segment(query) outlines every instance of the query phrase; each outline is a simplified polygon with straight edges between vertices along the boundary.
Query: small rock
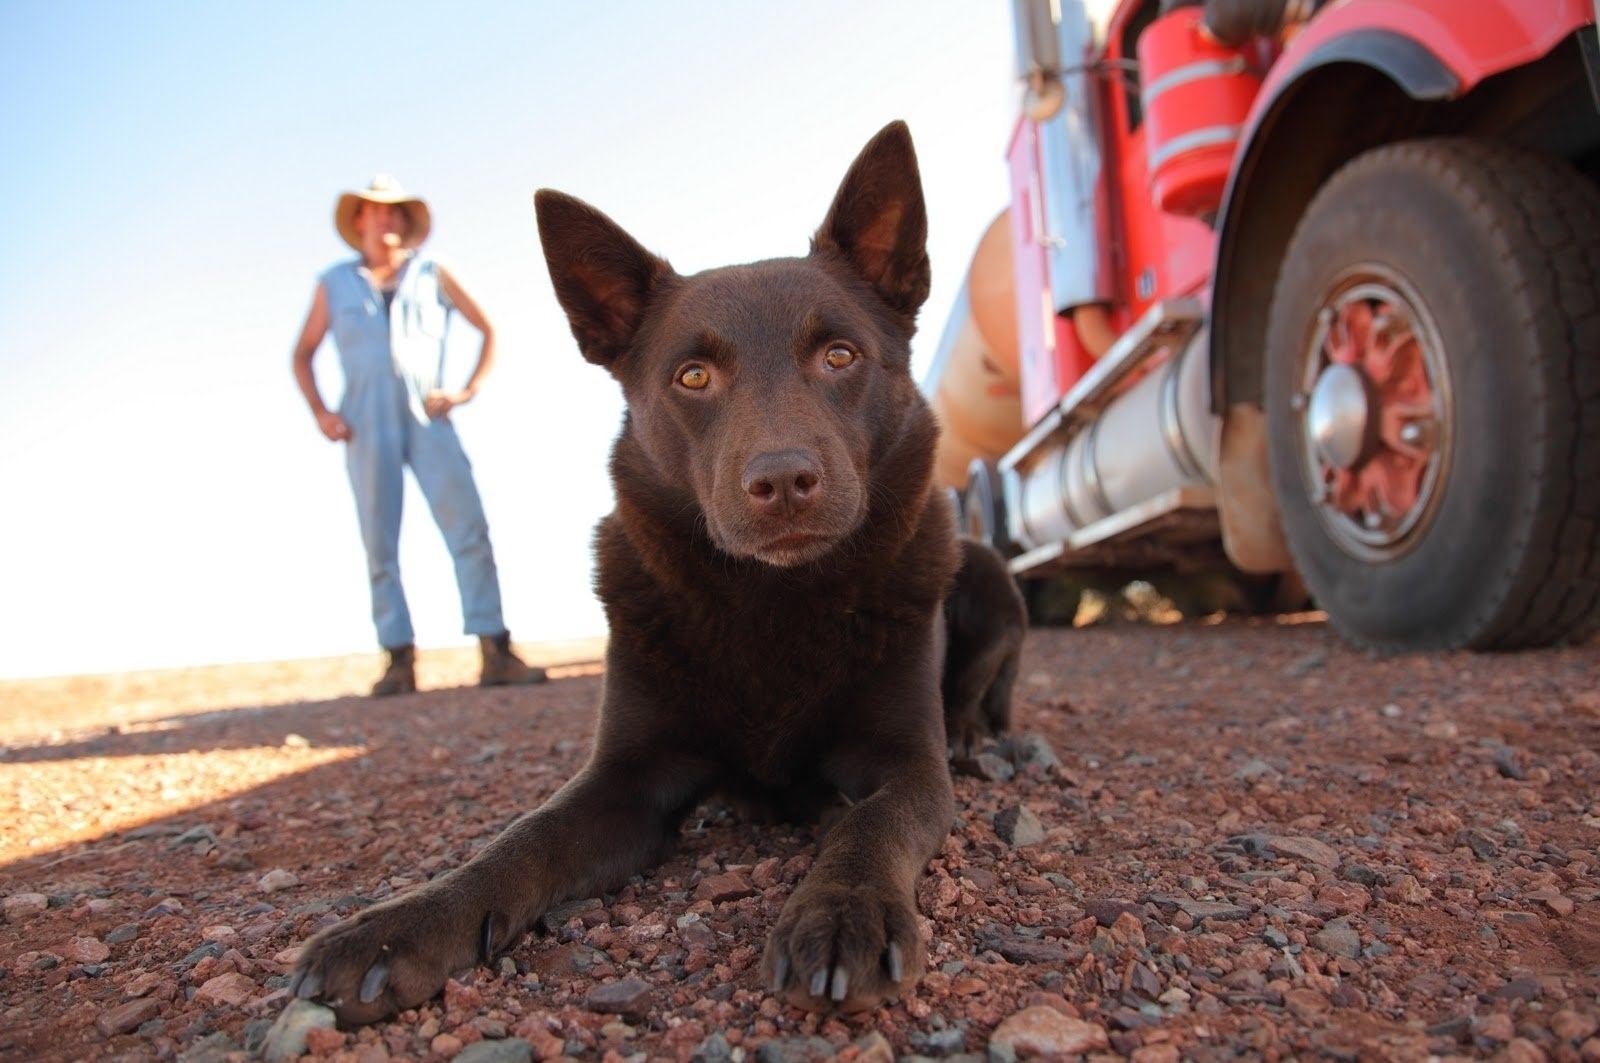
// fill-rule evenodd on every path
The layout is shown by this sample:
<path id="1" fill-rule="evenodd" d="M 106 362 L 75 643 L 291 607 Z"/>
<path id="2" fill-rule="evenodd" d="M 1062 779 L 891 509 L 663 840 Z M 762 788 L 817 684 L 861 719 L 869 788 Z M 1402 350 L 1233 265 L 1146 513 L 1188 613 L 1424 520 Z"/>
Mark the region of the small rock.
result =
<path id="1" fill-rule="evenodd" d="M 1439 740 L 1453 740 L 1459 737 L 1459 726 L 1452 720 L 1436 720 L 1426 724 L 1423 729 L 1423 733 L 1426 737 Z"/>
<path id="2" fill-rule="evenodd" d="M 1337 852 L 1330 846 L 1318 840 L 1306 837 L 1270 836 L 1264 840 L 1264 848 L 1280 856 L 1286 856 L 1330 869 L 1337 867 L 1340 862 Z"/>
<path id="3" fill-rule="evenodd" d="M 280 868 L 276 868 L 269 871 L 258 880 L 258 888 L 265 893 L 272 893 L 284 889 L 296 887 L 301 883 L 298 877 L 291 872 Z"/>
<path id="4" fill-rule="evenodd" d="M 1424 904 L 1431 899 L 1431 893 L 1412 875 L 1404 874 L 1397 877 L 1395 881 L 1385 892 L 1391 900 L 1401 903 L 1416 905 Z"/>
<path id="5" fill-rule="evenodd" d="M 1519 781 L 1525 781 L 1528 776 L 1520 751 L 1510 746 L 1501 745 L 1495 748 L 1494 761 L 1499 774 L 1503 777 Z"/>
<path id="6" fill-rule="evenodd" d="M 1339 878 L 1364 886 L 1370 887 L 1380 885 L 1383 881 L 1383 876 L 1374 869 L 1366 865 L 1358 863 L 1347 863 L 1339 867 L 1338 872 Z"/>
<path id="7" fill-rule="evenodd" d="M 435 1055 L 447 1058 L 452 1058 L 462 1051 L 463 1043 L 461 1039 L 450 1033 L 440 1033 L 431 1038 L 430 1049 Z"/>
<path id="8" fill-rule="evenodd" d="M 218 840 L 217 836 L 209 824 L 202 824 L 188 829 L 167 844 L 174 848 L 185 845 L 195 845 L 199 847 L 216 847 Z"/>
<path id="9" fill-rule="evenodd" d="M 1509 1015 L 1503 1011 L 1481 1017 L 1474 1022 L 1473 1032 L 1478 1036 L 1490 1041 L 1503 1043 L 1511 1040 L 1514 1035 L 1514 1028 Z"/>
<path id="10" fill-rule="evenodd" d="M 287 1063 L 304 1054 L 307 1049 L 307 1034 L 314 1029 L 336 1029 L 336 1014 L 325 1006 L 304 1000 L 294 1000 L 280 1015 L 266 1036 L 262 1048 L 264 1063 Z"/>
<path id="11" fill-rule="evenodd" d="M 145 1022 L 155 1018 L 160 1009 L 160 1002 L 151 998 L 140 998 L 100 1013 L 96 1020 L 96 1026 L 103 1036 L 108 1038 L 134 1030 Z"/>
<path id="12" fill-rule="evenodd" d="M 1576 1044 L 1584 1041 L 1593 1035 L 1600 1026 L 1600 1021 L 1591 1015 L 1584 1015 L 1569 1009 L 1560 1011 L 1551 1017 L 1550 1028 L 1557 1038 Z"/>
<path id="13" fill-rule="evenodd" d="M 164 980 L 162 975 L 154 971 L 145 971 L 130 979 L 122 988 L 123 996 L 128 999 L 145 996 L 153 992 Z"/>
<path id="14" fill-rule="evenodd" d="M 1281 929 L 1269 926 L 1262 931 L 1262 938 L 1269 944 L 1276 948 L 1285 948 L 1289 943 L 1289 938 Z"/>
<path id="15" fill-rule="evenodd" d="M 642 1016 L 648 1013 L 652 1002 L 651 986 L 638 978 L 630 977 L 622 980 L 597 987 L 587 995 L 583 1004 L 588 1010 L 630 1016 Z"/>
<path id="16" fill-rule="evenodd" d="M 98 964 L 107 959 L 111 952 L 109 946 L 93 937 L 75 937 L 69 943 L 66 950 L 66 955 L 77 962 L 87 964 Z"/>
<path id="17" fill-rule="evenodd" d="M 1177 907 L 1197 922 L 1206 919 L 1221 921 L 1239 921 L 1249 918 L 1250 910 L 1239 905 L 1219 902 L 1199 901 L 1182 901 Z"/>
<path id="18" fill-rule="evenodd" d="M 995 831 L 1004 841 L 1016 847 L 1023 847 L 1037 844 L 1045 839 L 1044 829 L 1033 812 L 1021 805 L 1013 805 L 995 814 L 994 825 Z"/>
<path id="19" fill-rule="evenodd" d="M 892 1047 L 881 1033 L 874 1031 L 856 1040 L 854 1044 L 861 1051 L 855 1058 L 862 1063 L 894 1063 L 896 1057 Z"/>
<path id="20" fill-rule="evenodd" d="M 999 1025 L 991 1036 L 988 1047 L 990 1060 L 999 1063 L 1038 1056 L 1055 1058 L 1109 1049 L 1108 1032 L 1101 1026 L 1066 1016 L 1050 1007 L 1036 1006 L 1015 1013 Z"/>
<path id="21" fill-rule="evenodd" d="M 1083 904 L 1087 914 L 1095 918 L 1096 922 L 1103 927 L 1111 927 L 1123 913 L 1138 913 L 1141 906 L 1135 902 L 1111 898 L 1093 898 Z"/>
<path id="22" fill-rule="evenodd" d="M 255 1055 L 259 1052 L 273 1026 L 273 1021 L 269 1019 L 257 1019 L 246 1024 L 242 1030 L 245 1051 Z"/>
<path id="23" fill-rule="evenodd" d="M 1470 1015 L 1458 1015 L 1426 1027 L 1424 1031 L 1429 1037 L 1442 1037 L 1454 1040 L 1462 1040 L 1471 1032 L 1472 1020 Z"/>
<path id="24" fill-rule="evenodd" d="M 230 1055 L 239 1051 L 238 1047 L 225 1033 L 215 1032 L 194 1043 L 177 1056 L 178 1063 L 224 1063 Z"/>
<path id="25" fill-rule="evenodd" d="M 105 935 L 105 942 L 113 945 L 129 943 L 139 937 L 139 926 L 135 923 L 125 923 L 116 927 Z"/>
<path id="26" fill-rule="evenodd" d="M 836 1051 L 831 1043 L 819 1037 L 798 1037 L 770 1040 L 760 1046 L 756 1054 L 757 1063 L 815 1063 L 832 1058 Z"/>
<path id="27" fill-rule="evenodd" d="M 208 980 L 197 989 L 194 1000 L 204 1005 L 236 1007 L 244 1003 L 257 993 L 258 987 L 253 979 L 241 973 L 234 972 L 219 975 Z"/>
<path id="28" fill-rule="evenodd" d="M 1130 987 L 1132 992 L 1151 1000 L 1156 1000 L 1162 990 L 1162 983 L 1159 977 L 1145 965 L 1141 964 L 1135 964 L 1132 970 Z"/>
<path id="29" fill-rule="evenodd" d="M 191 969 L 207 958 L 221 959 L 225 951 L 221 944 L 214 942 L 208 942 L 193 950 L 182 959 L 176 962 L 180 969 L 187 970 Z"/>
<path id="30" fill-rule="evenodd" d="M 531 1063 L 533 1056 L 532 1047 L 529 1042 L 519 1039 L 488 1039 L 468 1045 L 453 1058 L 457 1063 Z"/>
<path id="31" fill-rule="evenodd" d="M 1498 1058 L 1508 1063 L 1544 1063 L 1548 1058 L 1547 1054 L 1535 1043 L 1525 1038 L 1514 1038 L 1506 1047 Z"/>
<path id="32" fill-rule="evenodd" d="M 980 944 L 997 952 L 1009 962 L 1019 964 L 1043 964 L 1058 965 L 1066 961 L 1068 953 L 1064 946 L 1056 942 L 1006 934 L 994 934 L 979 936 Z M 988 988 L 988 983 L 978 980 L 979 992 Z"/>
<path id="33" fill-rule="evenodd" d="M 1331 955 L 1354 959 L 1360 956 L 1361 942 L 1359 933 L 1350 926 L 1349 922 L 1343 919 L 1337 919 L 1327 923 L 1311 940 L 1321 950 Z"/>
<path id="34" fill-rule="evenodd" d="M 1495 990 L 1491 995 L 1494 999 L 1531 1001 L 1538 999 L 1542 994 L 1542 988 L 1538 981 L 1530 978 L 1523 978 L 1509 981 Z"/>
<path id="35" fill-rule="evenodd" d="M 1130 1063 L 1178 1063 L 1180 1056 L 1177 1047 L 1168 1043 L 1141 1046 L 1130 1055 Z"/>
<path id="36" fill-rule="evenodd" d="M 1455 837 L 1455 845 L 1468 847 L 1480 861 L 1489 861 L 1499 854 L 1499 846 L 1492 837 L 1482 830 L 1473 828 L 1458 831 Z"/>
<path id="37" fill-rule="evenodd" d="M 172 897 L 167 897 L 153 905 L 142 913 L 142 917 L 146 919 L 157 919 L 165 915 L 182 913 L 184 909 L 182 902 Z"/>
<path id="38" fill-rule="evenodd" d="M 1262 778 L 1271 778 L 1281 774 L 1267 762 L 1257 757 L 1249 761 L 1236 772 L 1234 777 L 1239 780 L 1249 782 Z"/>
<path id="39" fill-rule="evenodd" d="M 708 901 L 719 903 L 741 899 L 755 895 L 757 891 L 742 874 L 734 872 L 708 877 L 701 881 L 695 891 L 695 899 L 699 901 Z"/>
<path id="40" fill-rule="evenodd" d="M 1015 775 L 1016 771 L 1011 762 L 995 754 L 989 753 L 981 753 L 974 756 L 957 759 L 950 765 L 958 773 L 979 778 L 987 781 L 1000 782 L 1008 781 Z"/>
<path id="41" fill-rule="evenodd" d="M 1576 908 L 1572 899 L 1559 895 L 1538 898 L 1547 907 L 1551 913 L 1559 917 L 1570 916 Z"/>
<path id="42" fill-rule="evenodd" d="M 6 897 L 3 902 L 3 908 L 7 921 L 15 922 L 43 912 L 49 907 L 49 898 L 43 893 L 16 893 Z"/>
<path id="43" fill-rule="evenodd" d="M 696 1047 L 691 1056 L 691 1063 L 732 1063 L 732 1049 L 725 1036 L 720 1032 L 715 1032 L 707 1037 Z"/>
<path id="44" fill-rule="evenodd" d="M 964 1048 L 966 1039 L 965 1023 L 925 1032 L 913 1031 L 908 1034 L 908 1042 L 911 1047 L 928 1056 L 942 1057 L 961 1052 Z"/>
<path id="45" fill-rule="evenodd" d="M 337 1051 L 344 1047 L 345 1041 L 345 1035 L 336 1029 L 314 1028 L 307 1031 L 306 1038 L 306 1043 L 308 1051 L 315 1055 L 326 1055 Z"/>
<path id="46" fill-rule="evenodd" d="M 1022 733 L 1010 737 L 1002 743 L 1002 750 L 1015 767 L 1026 774 L 1039 776 L 1061 767 L 1061 762 L 1052 747 L 1042 736 L 1032 733 Z"/>
<path id="47" fill-rule="evenodd" d="M 1326 996 L 1315 990 L 1306 988 L 1288 990 L 1284 995 L 1284 1004 L 1294 1014 L 1302 1020 L 1310 1020 L 1327 1014 L 1331 1009 L 1331 1005 Z"/>

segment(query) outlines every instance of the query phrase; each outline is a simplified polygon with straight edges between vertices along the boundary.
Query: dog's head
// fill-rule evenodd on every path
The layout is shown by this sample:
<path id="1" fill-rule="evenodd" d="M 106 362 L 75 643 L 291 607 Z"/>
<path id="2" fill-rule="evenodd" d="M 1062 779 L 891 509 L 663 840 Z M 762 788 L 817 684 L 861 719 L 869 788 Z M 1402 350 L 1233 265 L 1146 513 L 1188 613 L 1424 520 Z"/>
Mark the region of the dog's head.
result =
<path id="1" fill-rule="evenodd" d="M 728 554 L 783 567 L 817 561 L 856 532 L 867 518 L 874 489 L 874 465 L 893 447 L 922 406 L 909 373 L 909 342 L 930 283 L 924 202 L 909 130 L 899 121 L 878 133 L 851 165 L 806 257 L 771 260 L 681 276 L 597 210 L 570 196 L 543 189 L 535 195 L 538 227 L 554 287 L 585 359 L 605 367 L 621 382 L 629 406 L 625 441 L 637 446 L 657 489 L 692 493 L 713 544 Z"/>

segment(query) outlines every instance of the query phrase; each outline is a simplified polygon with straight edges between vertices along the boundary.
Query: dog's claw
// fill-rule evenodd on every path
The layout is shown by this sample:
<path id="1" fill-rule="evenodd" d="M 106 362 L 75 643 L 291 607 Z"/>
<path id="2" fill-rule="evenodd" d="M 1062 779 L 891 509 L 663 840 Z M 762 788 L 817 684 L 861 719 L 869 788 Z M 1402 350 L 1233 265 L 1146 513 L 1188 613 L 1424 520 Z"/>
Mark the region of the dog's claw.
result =
<path id="1" fill-rule="evenodd" d="M 898 983 L 903 980 L 904 972 L 904 964 L 902 951 L 897 942 L 891 942 L 887 949 L 887 958 L 888 970 L 891 981 Z"/>
<path id="2" fill-rule="evenodd" d="M 815 972 L 811 979 L 809 988 L 811 996 L 821 998 L 827 990 L 828 974 L 827 968 L 823 967 Z"/>
<path id="3" fill-rule="evenodd" d="M 846 997 L 848 993 L 849 974 L 846 968 L 838 965 L 834 970 L 831 985 L 830 997 L 835 1002 L 842 1002 Z"/>
<path id="4" fill-rule="evenodd" d="M 387 986 L 389 975 L 389 968 L 386 963 L 380 962 L 371 967 L 364 976 L 359 989 L 359 1001 L 365 1004 L 374 1002 Z"/>
<path id="5" fill-rule="evenodd" d="M 788 981 L 790 969 L 789 958 L 785 955 L 780 955 L 777 961 L 772 984 L 772 993 L 781 993 Z"/>
<path id="6" fill-rule="evenodd" d="M 320 993 L 323 985 L 323 980 L 320 973 L 307 971 L 295 989 L 295 997 L 304 1000 L 312 999 Z"/>

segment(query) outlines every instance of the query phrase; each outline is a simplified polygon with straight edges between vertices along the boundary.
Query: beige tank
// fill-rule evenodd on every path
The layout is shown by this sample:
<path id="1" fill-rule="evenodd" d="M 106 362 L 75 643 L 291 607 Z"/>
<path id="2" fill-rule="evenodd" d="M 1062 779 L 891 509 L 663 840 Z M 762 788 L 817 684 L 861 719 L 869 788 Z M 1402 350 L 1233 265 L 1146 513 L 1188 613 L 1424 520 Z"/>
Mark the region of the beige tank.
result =
<path id="1" fill-rule="evenodd" d="M 983 234 L 952 310 L 930 375 L 931 403 L 942 427 L 936 458 L 935 476 L 941 486 L 964 488 L 970 463 L 975 456 L 998 460 L 1023 434 L 1018 357 L 1018 345 L 1008 212 L 1002 212 Z"/>

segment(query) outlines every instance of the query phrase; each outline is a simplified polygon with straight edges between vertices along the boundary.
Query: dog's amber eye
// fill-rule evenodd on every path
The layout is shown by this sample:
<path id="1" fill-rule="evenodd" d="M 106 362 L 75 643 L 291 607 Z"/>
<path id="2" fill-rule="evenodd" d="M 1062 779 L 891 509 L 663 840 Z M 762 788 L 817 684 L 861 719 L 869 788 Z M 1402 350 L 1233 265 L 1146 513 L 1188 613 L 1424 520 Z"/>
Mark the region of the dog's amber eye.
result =
<path id="1" fill-rule="evenodd" d="M 829 368 L 839 370 L 846 368 L 855 362 L 859 356 L 849 348 L 841 345 L 832 345 L 825 354 L 825 361 Z"/>
<path id="2" fill-rule="evenodd" d="M 680 385 L 691 390 L 702 390 L 709 385 L 711 378 L 709 370 L 702 365 L 689 365 L 680 370 L 677 380 Z"/>

